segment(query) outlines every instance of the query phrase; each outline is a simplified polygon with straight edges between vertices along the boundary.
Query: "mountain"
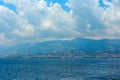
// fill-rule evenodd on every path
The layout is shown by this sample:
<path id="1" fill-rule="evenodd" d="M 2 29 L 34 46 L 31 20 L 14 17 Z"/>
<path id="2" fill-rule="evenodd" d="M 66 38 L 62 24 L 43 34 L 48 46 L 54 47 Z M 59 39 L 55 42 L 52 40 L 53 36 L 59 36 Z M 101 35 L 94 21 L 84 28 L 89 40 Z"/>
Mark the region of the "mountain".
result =
<path id="1" fill-rule="evenodd" d="M 0 49 L 0 55 L 3 56 L 100 56 L 100 55 L 104 56 L 108 56 L 112 55 L 113 56 L 117 55 L 117 57 L 120 53 L 120 40 L 118 39 L 114 39 L 112 40 L 108 39 L 96 40 L 84 38 L 75 38 L 77 39 L 69 40 L 60 40 L 48 41 L 32 43 L 28 43 L 20 44 L 12 46 L 6 47 Z"/>

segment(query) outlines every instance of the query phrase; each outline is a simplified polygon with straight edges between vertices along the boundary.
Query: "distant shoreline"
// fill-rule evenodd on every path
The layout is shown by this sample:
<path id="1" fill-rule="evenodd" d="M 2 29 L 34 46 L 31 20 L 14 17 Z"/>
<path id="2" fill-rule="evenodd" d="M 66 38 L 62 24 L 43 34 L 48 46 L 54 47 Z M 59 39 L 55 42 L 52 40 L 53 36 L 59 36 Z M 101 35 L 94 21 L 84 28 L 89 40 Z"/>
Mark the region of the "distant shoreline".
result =
<path id="1" fill-rule="evenodd" d="M 9 56 L 5 57 L 0 57 L 1 58 L 34 58 L 38 59 L 36 58 L 41 59 L 45 59 L 43 58 L 50 59 L 54 59 L 58 58 L 61 59 L 74 58 L 78 59 L 81 58 L 120 58 L 119 56 L 117 57 L 92 57 L 94 56 L 90 57 L 72 57 L 66 56 L 62 57 L 56 56 Z"/>

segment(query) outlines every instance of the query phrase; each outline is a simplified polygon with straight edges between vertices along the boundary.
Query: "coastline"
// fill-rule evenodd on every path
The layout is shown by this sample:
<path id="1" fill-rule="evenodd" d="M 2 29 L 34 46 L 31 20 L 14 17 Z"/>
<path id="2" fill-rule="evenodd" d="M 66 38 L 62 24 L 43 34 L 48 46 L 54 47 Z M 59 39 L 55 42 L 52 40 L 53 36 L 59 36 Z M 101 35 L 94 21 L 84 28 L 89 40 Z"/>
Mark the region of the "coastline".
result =
<path id="1" fill-rule="evenodd" d="M 34 58 L 38 59 L 36 58 L 41 59 L 45 59 L 43 58 L 50 59 L 57 59 L 57 58 L 61 59 L 65 59 L 69 58 L 67 59 L 72 58 L 78 59 L 81 58 L 120 58 L 119 56 L 111 57 L 102 57 L 98 56 L 100 57 L 96 56 L 91 56 L 87 57 L 89 56 L 81 57 L 83 56 L 78 57 L 78 56 L 73 57 L 67 56 L 1 56 L 0 58 Z"/>

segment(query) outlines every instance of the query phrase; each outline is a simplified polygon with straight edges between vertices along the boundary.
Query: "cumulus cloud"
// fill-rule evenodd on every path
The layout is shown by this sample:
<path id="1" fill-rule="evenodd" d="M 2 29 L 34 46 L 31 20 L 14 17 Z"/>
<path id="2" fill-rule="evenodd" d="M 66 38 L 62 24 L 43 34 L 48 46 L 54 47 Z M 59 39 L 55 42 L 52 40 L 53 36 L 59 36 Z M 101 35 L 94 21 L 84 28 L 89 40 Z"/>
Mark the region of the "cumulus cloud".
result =
<path id="1" fill-rule="evenodd" d="M 18 41 L 16 40 L 18 39 L 22 41 L 32 41 L 32 42 L 36 41 L 40 41 L 50 39 L 63 39 L 67 37 L 69 38 L 74 36 L 74 34 L 78 33 L 74 30 L 75 26 L 74 28 L 75 23 L 72 17 L 72 13 L 71 11 L 69 12 L 64 11 L 61 6 L 57 3 L 54 3 L 53 5 L 52 1 L 48 7 L 48 5 L 46 1 L 42 0 L 16 0 L 4 0 L 4 2 L 13 4 L 16 8 L 17 9 L 17 13 L 13 12 L 14 13 L 10 13 L 11 9 L 10 11 L 8 7 L 6 13 L 3 13 L 7 15 L 10 14 L 9 16 L 5 16 L 4 18 L 8 18 L 10 21 L 5 21 L 7 23 L 15 23 L 7 26 L 13 27 L 12 28 L 10 32 L 11 35 L 10 38 L 14 38 L 15 41 L 14 42 Z M 11 16 L 11 15 L 15 16 L 12 19 L 7 17 Z M 4 21 L 5 20 L 3 18 L 0 22 Z M 8 36 L 7 32 L 6 35 L 7 36 Z M 7 29 L 8 28 L 4 29 L 7 30 Z M 14 20 L 15 20 L 16 21 L 12 21 Z M 1 30 L 3 29 L 2 27 Z M 4 8 L 3 10 L 5 10 Z M 1 12 L 3 12 L 2 10 Z"/>
<path id="2" fill-rule="evenodd" d="M 15 12 L 7 7 L 0 5 L 0 30 L 1 36 L 0 34 L 1 39 L 0 43 L 6 43 L 4 42 L 11 43 L 32 42 L 56 39 L 68 39 L 78 37 L 85 37 L 97 39 L 108 38 L 119 38 L 120 32 L 120 22 L 119 24 L 120 18 L 120 12 L 119 0 L 116 0 L 111 2 L 108 0 L 103 0 L 103 2 L 105 5 L 109 5 L 110 6 L 106 8 L 102 7 L 99 7 L 99 3 L 100 4 L 98 0 L 94 0 L 90 1 L 86 0 L 67 0 L 69 1 L 64 4 L 69 7 L 70 11 L 68 11 L 64 10 L 60 4 L 56 2 L 57 3 L 52 3 L 52 2 L 48 5 L 47 1 L 43 0 L 2 0 L 5 2 L 3 3 L 8 3 L 14 5 L 16 8 L 16 12 Z"/>
<path id="3" fill-rule="evenodd" d="M 71 9 L 73 10 L 73 16 L 77 17 L 76 18 L 75 21 L 77 25 L 78 29 L 81 33 L 83 37 L 93 38 L 95 39 L 112 38 L 120 38 L 120 22 L 119 24 L 120 20 L 120 7 L 118 3 L 120 2 L 119 0 L 101 0 L 102 4 L 99 2 L 101 1 L 99 0 L 94 0 L 90 1 L 86 0 L 82 1 L 84 0 L 79 0 L 75 1 L 73 0 L 69 0 L 69 2 L 67 4 L 70 8 Z M 99 4 L 101 4 L 102 6 L 99 6 Z M 108 7 L 103 7 L 106 6 Z M 102 3 L 103 4 L 104 4 L 103 6 Z"/>
<path id="4" fill-rule="evenodd" d="M 106 29 L 106 37 L 111 38 L 120 38 L 120 22 L 119 24 L 120 20 L 120 5 L 117 3 L 120 3 L 120 1 L 118 0 L 113 0 L 112 2 L 108 2 L 105 4 L 109 5 L 109 8 L 107 8 L 102 12 L 101 19 L 105 25 Z"/>
<path id="5" fill-rule="evenodd" d="M 10 40 L 8 40 L 5 35 L 4 33 L 0 33 L 0 44 L 8 44 L 12 41 Z"/>
<path id="6" fill-rule="evenodd" d="M 77 30 L 80 31 L 82 37 L 92 37 L 98 35 L 99 35 L 104 32 L 103 27 L 104 29 L 104 25 L 99 18 L 101 18 L 98 16 L 102 15 L 100 13 L 101 11 L 100 7 L 97 5 L 99 4 L 97 0 L 91 0 L 93 1 L 83 0 L 85 1 L 81 0 L 73 1 L 75 0 L 68 0 L 70 1 L 66 4 L 70 7 L 70 10 L 71 8 L 73 12 L 73 16 L 75 17 L 74 21 L 75 20 L 77 26 Z"/>

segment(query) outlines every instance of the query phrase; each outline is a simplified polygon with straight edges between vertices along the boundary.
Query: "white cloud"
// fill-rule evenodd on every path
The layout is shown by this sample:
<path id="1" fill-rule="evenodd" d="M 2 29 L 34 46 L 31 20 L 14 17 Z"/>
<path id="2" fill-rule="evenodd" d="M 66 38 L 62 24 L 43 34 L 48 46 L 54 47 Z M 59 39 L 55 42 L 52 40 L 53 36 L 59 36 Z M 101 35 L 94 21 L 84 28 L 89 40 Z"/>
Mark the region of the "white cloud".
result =
<path id="1" fill-rule="evenodd" d="M 20 31 L 19 29 L 15 29 L 14 28 L 13 33 L 19 36 L 25 37 L 29 37 L 30 35 L 30 37 L 33 36 L 34 36 L 34 32 L 35 30 L 33 29 L 35 28 L 29 25 L 23 25 L 22 28 L 23 30 Z"/>
<path id="2" fill-rule="evenodd" d="M 6 41 L 5 36 L 2 32 L 0 35 L 0 43 L 5 43 Z"/>
<path id="3" fill-rule="evenodd" d="M 0 44 L 8 44 L 12 41 L 10 40 L 8 40 L 5 35 L 4 33 L 0 33 Z"/>
<path id="4" fill-rule="evenodd" d="M 117 4 L 120 3 L 120 0 L 114 0 L 111 2 L 106 2 L 109 4 L 109 8 L 107 8 L 102 12 L 101 19 L 106 27 L 106 34 L 107 32 L 106 37 L 109 38 L 120 38 L 120 6 Z"/>
<path id="5" fill-rule="evenodd" d="M 99 5 L 98 0 L 89 0 L 91 1 L 85 0 L 67 0 L 69 1 L 65 4 L 70 8 L 70 11 L 68 12 L 63 9 L 59 3 L 53 3 L 51 2 L 49 6 L 45 0 L 2 0 L 6 3 L 10 3 L 16 6 L 17 13 L 14 12 L 8 8 L 1 5 L 0 8 L 0 33 L 2 33 L 2 34 L 1 44 L 2 42 L 5 43 L 2 40 L 5 39 L 9 42 L 10 39 L 10 43 L 25 42 L 31 42 L 47 40 L 56 39 L 69 39 L 75 37 L 84 37 L 100 39 L 103 38 L 119 38 L 120 32 L 120 11 L 119 0 L 115 0 L 111 2 L 108 2 L 108 0 L 103 0 L 104 4 L 109 5 L 109 8 L 103 9 L 105 8 L 99 7 Z M 2 35 L 4 34 L 4 36 L 3 37 Z"/>
<path id="6" fill-rule="evenodd" d="M 19 43 L 20 38 L 22 42 L 31 41 L 40 41 L 44 39 L 44 40 L 53 39 L 63 39 L 67 37 L 68 38 L 74 37 L 74 34 L 75 36 L 77 32 L 74 30 L 75 26 L 75 23 L 72 16 L 72 11 L 68 12 L 64 11 L 61 6 L 57 3 L 51 3 L 51 4 L 49 7 L 46 1 L 42 0 L 39 1 L 37 0 L 4 0 L 4 2 L 14 4 L 17 10 L 17 14 L 13 12 L 14 13 L 10 13 L 11 9 L 10 11 L 7 7 L 7 11 L 3 14 L 8 15 L 8 13 L 11 17 L 11 15 L 13 16 L 12 19 L 8 16 L 4 16 L 4 18 L 7 18 L 11 21 L 6 21 L 4 19 L 0 21 L 0 22 L 5 21 L 7 25 L 11 27 L 13 27 L 12 28 L 9 34 L 12 36 L 9 36 L 11 38 L 15 41 L 12 42 L 17 42 L 17 39 Z M 13 25 L 7 24 L 9 23 L 14 23 Z M 7 38 L 8 36 L 7 32 L 6 34 Z M 4 29 L 7 30 L 7 29 L 8 28 Z M 3 10 L 5 10 L 4 8 Z M 3 29 L 2 27 L 1 29 Z M 5 32 L 4 30 L 3 32 Z"/>
<path id="7" fill-rule="evenodd" d="M 86 0 L 82 1 L 84 0 L 79 0 L 75 1 L 73 0 L 69 0 L 69 2 L 67 4 L 73 12 L 74 19 L 76 23 L 77 27 L 77 29 L 80 33 L 82 37 L 91 37 L 100 35 L 102 35 L 100 34 L 104 32 L 103 27 L 104 29 L 104 25 L 100 19 L 101 11 L 102 13 L 103 9 L 100 9 L 99 5 L 98 0 L 94 0 L 90 1 Z"/>
<path id="8" fill-rule="evenodd" d="M 120 22 L 119 24 L 120 20 L 120 4 L 119 6 L 120 0 L 114 0 L 111 2 L 108 1 L 110 0 L 103 0 L 103 3 L 108 6 L 110 6 L 106 8 L 102 7 L 104 8 L 97 6 L 101 3 L 98 3 L 98 0 L 94 0 L 90 1 L 86 0 L 82 1 L 84 0 L 78 0 L 76 1 L 72 0 L 68 0 L 70 1 L 66 4 L 73 10 L 73 16 L 77 17 L 76 18 L 75 21 L 77 25 L 78 28 L 79 26 L 79 31 L 80 31 L 83 37 L 95 38 L 95 39 L 112 38 L 120 38 Z M 88 22 L 90 26 L 89 30 L 88 28 Z"/>

